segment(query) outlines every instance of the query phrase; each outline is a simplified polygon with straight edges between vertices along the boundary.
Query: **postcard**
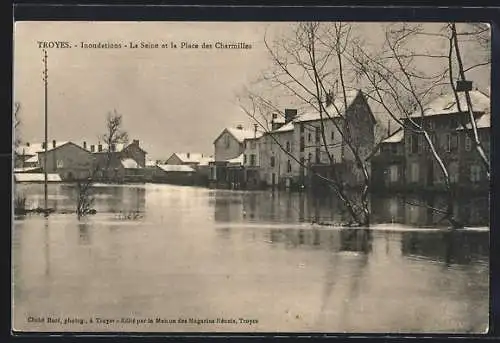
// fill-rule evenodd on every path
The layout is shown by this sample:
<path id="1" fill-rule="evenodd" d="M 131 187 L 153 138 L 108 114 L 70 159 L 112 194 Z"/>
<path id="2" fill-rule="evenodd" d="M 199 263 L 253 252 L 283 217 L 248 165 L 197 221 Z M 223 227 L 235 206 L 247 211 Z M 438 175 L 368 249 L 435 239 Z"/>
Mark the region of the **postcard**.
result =
<path id="1" fill-rule="evenodd" d="M 16 332 L 295 333 L 391 333 L 418 334 L 486 333 L 489 326 L 489 235 L 491 33 L 488 23 L 341 22 L 145 22 L 19 21 L 14 24 L 13 121 L 12 329 Z"/>

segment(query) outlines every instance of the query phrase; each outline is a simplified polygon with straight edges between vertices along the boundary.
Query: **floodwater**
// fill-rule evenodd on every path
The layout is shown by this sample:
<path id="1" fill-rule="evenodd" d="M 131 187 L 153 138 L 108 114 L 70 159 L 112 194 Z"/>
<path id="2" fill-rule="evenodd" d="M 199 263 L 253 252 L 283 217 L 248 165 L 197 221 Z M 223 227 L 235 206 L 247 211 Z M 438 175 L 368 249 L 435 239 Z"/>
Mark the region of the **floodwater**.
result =
<path id="1" fill-rule="evenodd" d="M 23 331 L 235 332 L 422 333 L 483 333 L 488 329 L 489 295 L 489 230 L 484 198 L 457 202 L 457 210 L 466 216 L 470 228 L 453 232 L 436 225 L 436 216 L 424 207 L 414 205 L 419 199 L 386 198 L 374 199 L 372 208 L 374 225 L 370 230 L 314 225 L 312 221 L 342 221 L 342 213 L 332 199 L 312 199 L 303 194 L 211 190 L 202 188 L 148 184 L 133 186 L 96 186 L 94 205 L 99 213 L 79 222 L 74 214 L 53 214 L 47 219 L 34 214 L 16 219 L 13 228 L 13 329 Z M 49 206 L 61 211 L 75 209 L 74 191 L 70 185 L 49 185 Z M 28 195 L 28 205 L 35 207 L 42 204 L 43 192 L 40 185 L 18 185 L 16 190 Z M 435 207 L 440 200 L 432 200 Z"/>

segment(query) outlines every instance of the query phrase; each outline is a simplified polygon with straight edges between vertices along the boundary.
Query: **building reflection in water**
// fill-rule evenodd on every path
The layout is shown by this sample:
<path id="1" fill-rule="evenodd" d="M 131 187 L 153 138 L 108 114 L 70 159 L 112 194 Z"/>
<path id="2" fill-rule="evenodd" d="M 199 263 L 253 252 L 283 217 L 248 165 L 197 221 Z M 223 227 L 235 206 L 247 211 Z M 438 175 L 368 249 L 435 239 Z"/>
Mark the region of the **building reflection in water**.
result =
<path id="1" fill-rule="evenodd" d="M 248 192 L 214 191 L 211 198 L 215 213 L 215 220 L 221 222 L 244 222 L 279 223 L 322 222 L 339 223 L 346 222 L 349 217 L 342 203 L 335 197 L 313 197 L 305 193 L 260 191 Z M 448 222 L 443 219 L 443 215 L 439 210 L 446 209 L 446 196 L 437 194 L 423 196 L 411 195 L 371 196 L 371 222 L 375 224 L 396 223 L 418 227 L 425 227 L 448 226 Z M 466 226 L 489 226 L 489 197 L 455 197 L 453 205 L 455 214 Z"/>
<path id="2" fill-rule="evenodd" d="M 444 263 L 448 265 L 452 264 L 467 265 L 474 262 L 487 262 L 489 258 L 489 236 L 488 232 L 472 231 L 453 231 L 436 232 L 432 233 L 415 231 L 402 233 L 402 252 L 404 256 L 412 258 L 420 258 L 432 260 Z"/>
<path id="3" fill-rule="evenodd" d="M 78 225 L 79 237 L 78 241 L 79 245 L 87 245 L 91 244 L 91 239 L 89 223 L 87 222 L 79 222 Z"/>

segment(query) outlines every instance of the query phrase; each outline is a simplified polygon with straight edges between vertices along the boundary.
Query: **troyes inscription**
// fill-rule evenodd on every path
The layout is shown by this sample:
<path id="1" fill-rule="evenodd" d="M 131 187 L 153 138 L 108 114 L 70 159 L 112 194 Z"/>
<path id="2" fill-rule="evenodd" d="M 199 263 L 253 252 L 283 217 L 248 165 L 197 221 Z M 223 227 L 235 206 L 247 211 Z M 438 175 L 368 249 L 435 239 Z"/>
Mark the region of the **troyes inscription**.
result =
<path id="1" fill-rule="evenodd" d="M 183 50 L 202 49 L 206 50 L 215 49 L 252 49 L 252 45 L 245 42 L 227 42 L 223 41 L 207 42 L 185 41 L 158 41 L 160 42 L 138 40 L 126 42 L 118 41 L 81 41 L 77 43 L 66 41 L 37 41 L 36 44 L 39 49 L 66 49 L 70 48 L 93 49 L 179 49 Z"/>

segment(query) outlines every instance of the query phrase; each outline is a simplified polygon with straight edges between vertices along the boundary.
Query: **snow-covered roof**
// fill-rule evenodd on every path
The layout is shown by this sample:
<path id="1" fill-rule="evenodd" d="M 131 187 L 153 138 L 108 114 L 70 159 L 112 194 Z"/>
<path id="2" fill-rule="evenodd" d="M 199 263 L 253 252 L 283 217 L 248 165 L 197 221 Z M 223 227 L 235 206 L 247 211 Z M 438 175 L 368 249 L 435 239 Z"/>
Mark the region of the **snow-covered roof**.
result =
<path id="1" fill-rule="evenodd" d="M 436 98 L 424 107 L 424 116 L 430 116 L 450 114 L 459 112 L 454 92 Z M 469 92 L 474 112 L 490 112 L 490 97 L 487 95 L 477 90 Z M 461 111 L 468 111 L 468 106 L 464 92 L 459 92 L 458 97 Z M 419 109 L 410 116 L 415 117 L 419 117 L 422 115 Z"/>
<path id="2" fill-rule="evenodd" d="M 322 117 L 317 109 L 312 109 L 300 115 L 294 120 L 295 122 L 314 121 L 323 119 L 324 121 L 330 117 L 337 117 L 345 113 L 344 98 L 341 92 L 339 95 L 335 97 L 333 104 L 328 105 L 326 108 L 328 115 L 323 112 Z M 358 95 L 360 91 L 358 90 L 347 90 L 346 93 L 347 107 L 349 108 Z"/>
<path id="3" fill-rule="evenodd" d="M 44 173 L 15 173 L 14 176 L 16 182 L 44 182 L 45 178 L 44 177 Z M 59 174 L 47 174 L 47 178 L 48 182 L 60 182 L 62 181 Z"/>
<path id="4" fill-rule="evenodd" d="M 236 128 L 226 128 L 226 129 L 230 134 L 234 136 L 236 140 L 237 140 L 241 143 L 243 143 L 245 139 L 247 139 L 258 138 L 262 136 L 262 133 L 258 131 L 256 132 L 253 130 L 248 130 Z"/>
<path id="5" fill-rule="evenodd" d="M 403 140 L 404 136 L 404 130 L 402 129 L 397 130 L 397 131 L 387 138 L 383 140 L 383 143 L 399 143 Z"/>
<path id="6" fill-rule="evenodd" d="M 145 165 L 147 167 L 153 167 L 157 165 L 157 162 L 152 160 L 146 160 Z"/>
<path id="7" fill-rule="evenodd" d="M 35 156 L 32 156 L 24 161 L 27 163 L 38 163 L 38 155 L 33 155 Z"/>
<path id="8" fill-rule="evenodd" d="M 226 161 L 229 162 L 231 164 L 243 164 L 244 162 L 244 154 L 240 154 L 240 155 L 232 159 Z"/>
<path id="9" fill-rule="evenodd" d="M 92 142 L 93 143 L 89 143 L 87 140 L 85 150 L 92 152 L 91 150 L 91 146 L 94 145 L 94 153 L 99 153 L 98 149 L 99 143 L 102 147 L 102 151 L 100 152 L 107 152 L 110 150 L 108 144 L 100 143 L 101 142 L 96 143 Z M 121 152 L 129 144 L 121 143 L 117 143 L 113 152 Z M 84 148 L 84 146 L 83 142 L 74 143 L 77 145 L 83 148 Z"/>
<path id="10" fill-rule="evenodd" d="M 41 152 L 45 151 L 43 144 L 44 143 L 29 143 L 29 145 L 25 144 L 26 145 L 21 145 L 16 148 L 16 154 L 21 155 L 30 155 L 28 156 L 36 155 Z M 48 141 L 47 150 L 49 151 L 55 148 L 55 147 L 59 147 L 68 143 L 68 141 L 56 141 L 54 146 L 53 141 Z"/>
<path id="11" fill-rule="evenodd" d="M 208 157 L 201 153 L 188 153 L 176 152 L 171 156 L 176 155 L 182 163 L 200 163 L 205 159 L 210 157 Z"/>
<path id="12" fill-rule="evenodd" d="M 164 171 L 169 172 L 194 172 L 195 170 L 191 167 L 187 165 L 176 165 L 162 164 L 157 166 Z"/>
<path id="13" fill-rule="evenodd" d="M 476 126 L 478 129 L 485 128 L 490 128 L 491 126 L 491 115 L 490 113 L 486 113 L 482 115 L 476 120 Z M 472 129 L 472 125 L 469 123 L 465 125 L 467 129 Z M 463 127 L 461 126 L 456 130 L 463 130 Z"/>
<path id="14" fill-rule="evenodd" d="M 14 173 L 26 173 L 32 171 L 38 170 L 42 168 L 40 167 L 28 167 L 22 168 L 23 167 L 19 168 L 14 168 Z"/>
<path id="15" fill-rule="evenodd" d="M 213 162 L 214 160 L 214 158 L 212 157 L 203 157 L 200 161 L 199 166 L 208 166 L 210 162 Z"/>
<path id="16" fill-rule="evenodd" d="M 275 130 L 271 131 L 271 133 L 278 132 L 286 132 L 293 131 L 294 127 L 294 125 L 293 121 L 292 121 L 288 123 Z"/>
<path id="17" fill-rule="evenodd" d="M 124 158 L 126 159 L 122 159 L 121 162 L 122 166 L 126 169 L 140 169 L 141 167 L 136 161 L 130 158 Z"/>

